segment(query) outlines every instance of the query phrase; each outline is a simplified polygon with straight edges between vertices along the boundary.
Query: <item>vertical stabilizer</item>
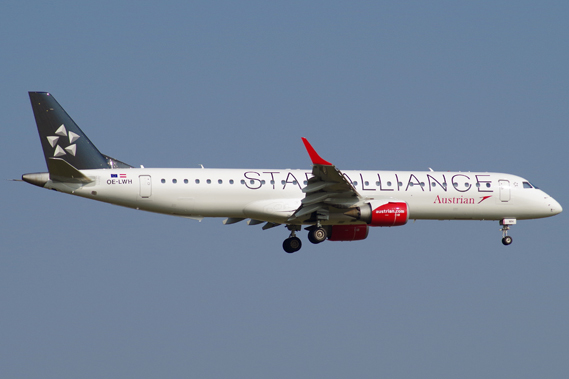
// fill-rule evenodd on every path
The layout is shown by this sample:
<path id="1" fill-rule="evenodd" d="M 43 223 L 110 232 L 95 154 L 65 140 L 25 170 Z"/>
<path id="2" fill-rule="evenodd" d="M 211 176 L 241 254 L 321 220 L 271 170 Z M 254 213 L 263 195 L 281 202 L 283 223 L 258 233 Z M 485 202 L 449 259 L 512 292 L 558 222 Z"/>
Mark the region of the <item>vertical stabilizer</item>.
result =
<path id="1" fill-rule="evenodd" d="M 48 170 L 52 160 L 62 160 L 77 169 L 88 169 L 111 168 L 107 159 L 92 143 L 54 98 L 50 93 L 44 92 L 29 92 L 31 102 Z"/>

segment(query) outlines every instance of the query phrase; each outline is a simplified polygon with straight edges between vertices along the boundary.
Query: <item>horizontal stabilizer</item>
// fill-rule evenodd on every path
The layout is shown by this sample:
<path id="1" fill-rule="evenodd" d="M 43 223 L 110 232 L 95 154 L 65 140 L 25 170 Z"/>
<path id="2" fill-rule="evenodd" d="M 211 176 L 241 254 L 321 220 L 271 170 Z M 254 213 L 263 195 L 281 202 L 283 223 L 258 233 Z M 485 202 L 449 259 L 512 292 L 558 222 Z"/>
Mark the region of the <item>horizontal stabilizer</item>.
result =
<path id="1" fill-rule="evenodd" d="M 50 178 L 53 181 L 65 182 L 78 183 L 89 183 L 93 181 L 93 180 L 87 177 L 74 167 L 70 164 L 64 160 L 59 158 L 48 158 L 48 167 Z"/>

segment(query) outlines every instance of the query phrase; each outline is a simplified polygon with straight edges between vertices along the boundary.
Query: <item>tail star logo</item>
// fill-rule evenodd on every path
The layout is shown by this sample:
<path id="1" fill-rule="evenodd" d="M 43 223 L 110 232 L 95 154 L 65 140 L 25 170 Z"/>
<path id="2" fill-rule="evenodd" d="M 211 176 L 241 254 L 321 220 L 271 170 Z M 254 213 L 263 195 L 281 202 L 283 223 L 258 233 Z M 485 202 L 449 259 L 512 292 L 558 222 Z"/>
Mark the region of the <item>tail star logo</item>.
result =
<path id="1" fill-rule="evenodd" d="M 51 147 L 55 148 L 53 156 L 58 158 L 67 154 L 74 156 L 76 155 L 76 147 L 77 149 L 75 142 L 81 137 L 75 133 L 70 131 L 68 132 L 63 123 L 55 132 L 55 136 L 47 136 L 47 139 Z M 58 143 L 61 137 L 68 138 L 69 142 L 68 146 L 62 148 Z"/>

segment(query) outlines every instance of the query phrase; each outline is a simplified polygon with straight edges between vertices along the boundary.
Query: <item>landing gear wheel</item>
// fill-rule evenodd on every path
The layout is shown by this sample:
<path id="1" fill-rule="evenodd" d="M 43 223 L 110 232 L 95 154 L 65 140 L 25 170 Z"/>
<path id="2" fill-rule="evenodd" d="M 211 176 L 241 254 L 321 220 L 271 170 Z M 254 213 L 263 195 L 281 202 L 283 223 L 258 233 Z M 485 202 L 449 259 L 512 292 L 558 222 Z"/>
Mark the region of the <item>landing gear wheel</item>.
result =
<path id="1" fill-rule="evenodd" d="M 502 225 L 502 229 L 501 229 L 503 237 L 502 240 L 503 245 L 507 245 L 506 246 L 511 244 L 513 240 L 512 237 L 508 236 L 508 232 L 510 228 L 510 226 L 516 224 L 516 219 L 512 218 L 508 218 L 500 220 L 500 225 Z"/>
<path id="2" fill-rule="evenodd" d="M 293 253 L 299 250 L 301 250 L 300 249 L 302 245 L 301 240 L 297 237 L 291 237 L 284 240 L 283 244 L 283 248 L 285 252 L 289 253 Z"/>
<path id="3" fill-rule="evenodd" d="M 311 243 L 316 244 L 320 243 L 326 240 L 327 236 L 327 232 L 324 228 L 320 227 L 321 228 L 314 228 L 309 230 L 308 234 L 308 238 Z"/>

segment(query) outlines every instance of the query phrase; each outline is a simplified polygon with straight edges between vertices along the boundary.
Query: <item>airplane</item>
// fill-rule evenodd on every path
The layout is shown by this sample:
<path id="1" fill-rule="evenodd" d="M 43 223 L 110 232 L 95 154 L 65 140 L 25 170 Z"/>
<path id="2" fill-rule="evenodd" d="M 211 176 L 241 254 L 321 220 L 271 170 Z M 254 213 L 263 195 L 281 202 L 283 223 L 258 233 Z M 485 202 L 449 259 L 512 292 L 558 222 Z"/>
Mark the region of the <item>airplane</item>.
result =
<path id="1" fill-rule="evenodd" d="M 223 217 L 226 225 L 246 220 L 249 225 L 263 224 L 263 231 L 283 224 L 290 233 L 283 243 L 284 252 L 293 253 L 301 249 L 302 242 L 295 234 L 306 226 L 309 241 L 316 244 L 328 241 L 355 241 L 367 238 L 370 227 L 391 227 L 404 225 L 410 220 L 489 220 L 500 221 L 503 245 L 509 245 L 513 242 L 507 231 L 519 220 L 543 218 L 562 213 L 562 207 L 557 201 L 524 178 L 510 174 L 483 172 L 393 171 L 348 170 L 341 171 L 334 165 L 323 159 L 306 139 L 302 139 L 312 164 L 312 170 L 266 169 L 145 168 L 137 168 L 101 153 L 49 92 L 28 92 L 31 102 L 47 166 L 48 172 L 23 174 L 22 180 L 36 186 L 90 199 L 135 209 L 199 220 L 208 217 Z"/>

